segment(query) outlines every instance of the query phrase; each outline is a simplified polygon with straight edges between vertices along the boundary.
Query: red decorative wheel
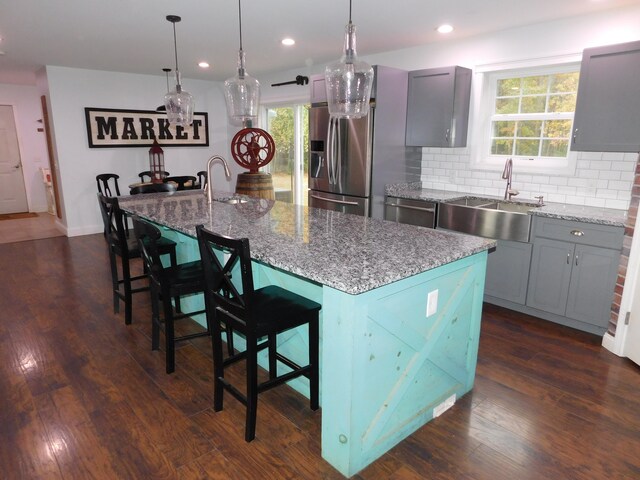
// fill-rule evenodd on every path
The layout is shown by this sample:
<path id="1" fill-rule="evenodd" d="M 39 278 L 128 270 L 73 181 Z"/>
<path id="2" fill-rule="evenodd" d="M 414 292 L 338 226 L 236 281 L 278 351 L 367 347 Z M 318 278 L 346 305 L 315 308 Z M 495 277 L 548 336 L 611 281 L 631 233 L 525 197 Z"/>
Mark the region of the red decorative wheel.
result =
<path id="1" fill-rule="evenodd" d="M 275 142 L 268 132 L 258 128 L 246 128 L 239 131 L 234 137 L 231 143 L 231 150 L 234 160 L 241 166 L 249 169 L 249 173 L 258 173 L 259 168 L 265 166 L 273 159 L 275 152 Z"/>

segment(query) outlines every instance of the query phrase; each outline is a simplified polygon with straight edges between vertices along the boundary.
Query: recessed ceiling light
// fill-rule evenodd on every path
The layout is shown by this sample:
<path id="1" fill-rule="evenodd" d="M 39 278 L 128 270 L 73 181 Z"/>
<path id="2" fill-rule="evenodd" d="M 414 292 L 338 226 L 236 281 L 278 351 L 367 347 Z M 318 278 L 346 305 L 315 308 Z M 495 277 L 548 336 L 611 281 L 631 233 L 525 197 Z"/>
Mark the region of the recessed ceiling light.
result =
<path id="1" fill-rule="evenodd" d="M 209 63 L 205 61 L 202 61 L 198 63 L 198 66 L 201 68 L 208 68 L 210 67 Z"/>
<path id="2" fill-rule="evenodd" d="M 287 46 L 291 46 L 295 44 L 295 40 L 291 38 L 285 38 L 280 42 L 284 45 Z"/>
<path id="3" fill-rule="evenodd" d="M 437 30 L 440 33 L 446 34 L 447 33 L 451 33 L 454 29 L 451 25 L 447 24 L 443 24 L 438 27 Z"/>

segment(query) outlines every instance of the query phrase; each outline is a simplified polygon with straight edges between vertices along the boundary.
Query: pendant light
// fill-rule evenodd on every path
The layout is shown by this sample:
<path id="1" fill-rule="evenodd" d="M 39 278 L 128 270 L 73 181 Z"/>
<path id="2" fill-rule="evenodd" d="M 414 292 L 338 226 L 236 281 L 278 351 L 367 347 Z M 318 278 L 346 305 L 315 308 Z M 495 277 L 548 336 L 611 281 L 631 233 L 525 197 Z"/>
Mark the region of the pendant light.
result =
<path id="1" fill-rule="evenodd" d="M 238 57 L 238 70 L 237 75 L 226 80 L 224 84 L 224 90 L 228 116 L 231 123 L 235 125 L 242 125 L 245 127 L 252 127 L 257 118 L 260 98 L 260 86 L 258 81 L 254 78 L 247 74 L 245 67 L 245 57 L 242 45 L 242 30 L 241 1 L 238 0 L 239 24 L 239 37 L 240 39 Z"/>
<path id="2" fill-rule="evenodd" d="M 166 19 L 173 24 L 175 61 L 175 74 L 176 86 L 175 90 L 170 92 L 165 95 L 165 104 L 168 120 L 171 125 L 185 126 L 192 125 L 194 109 L 195 105 L 193 97 L 187 92 L 183 90 L 180 81 L 180 73 L 178 67 L 178 63 L 177 46 L 175 24 L 181 21 L 181 17 L 174 15 L 168 15 Z"/>
<path id="3" fill-rule="evenodd" d="M 359 118 L 368 114 L 374 73 L 372 67 L 367 63 L 357 59 L 356 50 L 356 29 L 351 20 L 351 14 L 352 0 L 349 0 L 349 21 L 345 28 L 344 53 L 340 60 L 327 66 L 325 72 L 328 107 L 330 115 L 337 118 Z"/>

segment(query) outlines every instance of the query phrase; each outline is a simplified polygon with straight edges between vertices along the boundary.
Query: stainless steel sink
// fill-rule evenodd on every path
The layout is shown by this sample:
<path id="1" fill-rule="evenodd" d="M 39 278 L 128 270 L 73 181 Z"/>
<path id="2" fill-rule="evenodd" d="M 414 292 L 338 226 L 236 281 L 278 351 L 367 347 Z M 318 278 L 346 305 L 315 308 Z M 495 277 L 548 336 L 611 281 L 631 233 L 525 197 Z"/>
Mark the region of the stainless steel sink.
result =
<path id="1" fill-rule="evenodd" d="M 481 208 L 493 209 L 502 211 L 525 214 L 538 206 L 536 204 L 518 203 L 495 202 L 490 204 L 480 205 Z"/>
<path id="2" fill-rule="evenodd" d="M 438 214 L 438 228 L 442 228 L 490 238 L 525 242 L 529 240 L 532 216 L 527 213 L 538 206 L 534 204 L 501 202 L 489 199 L 470 198 L 468 199 L 460 199 L 449 202 L 445 201 L 440 204 Z"/>
<path id="3" fill-rule="evenodd" d="M 459 205 L 475 207 L 479 206 L 483 206 L 491 203 L 496 201 L 494 200 L 483 198 L 465 197 L 463 198 L 446 201 L 446 203 L 454 205 Z"/>

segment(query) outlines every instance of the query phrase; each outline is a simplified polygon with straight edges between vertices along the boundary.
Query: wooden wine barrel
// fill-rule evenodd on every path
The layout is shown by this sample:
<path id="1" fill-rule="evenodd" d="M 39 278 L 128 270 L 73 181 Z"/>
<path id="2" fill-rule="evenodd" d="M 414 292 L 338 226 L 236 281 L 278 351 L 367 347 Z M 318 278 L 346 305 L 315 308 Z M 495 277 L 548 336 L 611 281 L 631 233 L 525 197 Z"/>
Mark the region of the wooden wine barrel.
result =
<path id="1" fill-rule="evenodd" d="M 275 199 L 272 179 L 271 174 L 259 172 L 257 173 L 250 173 L 246 172 L 238 174 L 236 186 L 236 193 L 254 197 L 273 200 Z"/>

